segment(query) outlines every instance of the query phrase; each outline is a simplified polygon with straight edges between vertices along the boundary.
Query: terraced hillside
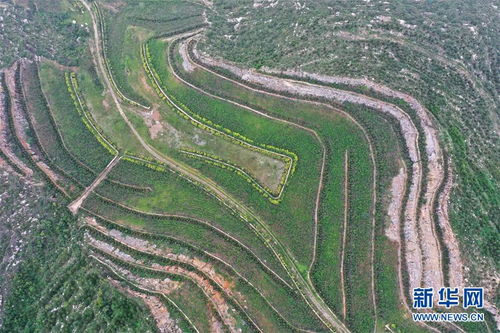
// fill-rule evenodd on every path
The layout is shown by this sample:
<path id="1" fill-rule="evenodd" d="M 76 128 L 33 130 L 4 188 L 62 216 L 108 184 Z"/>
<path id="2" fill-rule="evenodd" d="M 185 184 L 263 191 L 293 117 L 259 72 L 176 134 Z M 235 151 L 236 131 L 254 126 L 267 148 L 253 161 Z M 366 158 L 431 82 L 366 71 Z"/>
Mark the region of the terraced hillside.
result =
<path id="1" fill-rule="evenodd" d="M 449 218 L 459 241 L 464 264 L 467 268 L 464 277 L 469 284 L 481 285 L 489 289 L 490 299 L 494 299 L 498 282 L 498 252 L 500 237 L 497 215 L 499 182 L 498 173 L 498 62 L 499 48 L 498 4 L 491 1 L 456 1 L 452 4 L 437 1 L 366 1 L 353 3 L 348 1 L 255 1 L 241 2 L 228 0 L 214 3 L 214 10 L 207 12 L 212 25 L 198 47 L 212 56 L 235 62 L 240 66 L 254 68 L 258 71 L 359 92 L 386 100 L 390 96 L 402 99 L 402 92 L 410 95 L 429 111 L 443 151 L 447 157 L 448 180 L 443 186 L 449 188 Z M 439 200 L 448 200 L 448 195 L 442 195 Z"/>
<path id="2" fill-rule="evenodd" d="M 217 16 L 217 6 L 207 1 L 80 1 L 67 1 L 89 27 L 89 47 L 77 66 L 70 67 L 45 59 L 21 59 L 2 71 L 0 126 L 0 161 L 26 180 L 41 178 L 53 187 L 78 222 L 79 243 L 94 270 L 101 272 L 100 284 L 143 305 L 130 311 L 133 315 L 146 310 L 151 314 L 145 322 L 128 330 L 144 331 L 152 319 L 160 332 L 355 332 L 494 331 L 495 323 L 492 289 L 486 289 L 486 322 L 417 324 L 411 320 L 411 289 L 418 287 L 465 286 L 462 257 L 447 211 L 452 179 L 452 164 L 437 129 L 435 116 L 415 97 L 366 80 L 329 81 L 329 77 L 299 77 L 286 73 L 263 73 L 215 58 L 198 48 L 208 42 Z M 13 320 L 10 327 L 21 329 L 23 325 Z"/>

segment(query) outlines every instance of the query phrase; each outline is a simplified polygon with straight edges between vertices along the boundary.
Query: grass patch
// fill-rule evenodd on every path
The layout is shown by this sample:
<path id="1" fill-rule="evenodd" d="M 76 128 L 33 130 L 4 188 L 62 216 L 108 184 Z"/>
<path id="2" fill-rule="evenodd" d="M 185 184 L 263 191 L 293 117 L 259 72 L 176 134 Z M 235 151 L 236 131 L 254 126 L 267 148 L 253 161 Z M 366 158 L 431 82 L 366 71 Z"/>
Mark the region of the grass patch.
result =
<path id="1" fill-rule="evenodd" d="M 189 109 L 203 117 L 243 135 L 257 142 L 265 142 L 269 145 L 295 152 L 299 159 L 294 175 L 289 179 L 285 195 L 279 205 L 271 205 L 243 179 L 235 174 L 218 169 L 204 163 L 184 158 L 189 163 L 229 190 L 230 193 L 241 200 L 265 219 L 279 238 L 291 248 L 297 260 L 308 266 L 312 253 L 312 240 L 313 224 L 311 220 L 314 203 L 315 192 L 318 184 L 318 173 L 321 154 L 321 148 L 312 135 L 303 132 L 292 126 L 258 116 L 251 112 L 223 101 L 208 97 L 176 80 L 169 71 L 167 59 L 167 44 L 159 40 L 152 40 L 149 44 L 153 64 L 157 71 L 162 81 L 172 95 L 185 104 Z"/>
<path id="2" fill-rule="evenodd" d="M 131 135 L 129 127 L 125 122 L 114 105 L 114 102 L 110 96 L 104 93 L 104 90 L 97 78 L 93 68 L 85 69 L 80 68 L 78 72 L 78 80 L 81 93 L 85 99 L 90 112 L 99 126 L 107 137 L 111 138 L 121 150 L 133 152 L 148 156 L 148 154 L 133 135 Z"/>
<path id="3" fill-rule="evenodd" d="M 220 228 L 229 234 L 237 238 L 252 249 L 275 270 L 284 278 L 286 274 L 277 260 L 253 231 L 249 229 L 246 223 L 235 216 L 223 205 L 205 193 L 200 193 L 200 189 L 195 185 L 171 172 L 160 172 L 126 161 L 120 161 L 110 173 L 110 177 L 119 180 L 126 180 L 133 184 L 141 186 L 148 186 L 152 188 L 152 192 L 139 192 L 124 188 L 118 188 L 109 183 L 103 183 L 97 188 L 96 192 L 115 201 L 144 212 L 164 214 L 176 214 L 205 220 L 211 224 Z"/>
<path id="4" fill-rule="evenodd" d="M 348 295 L 351 308 L 351 324 L 357 329 L 365 329 L 373 325 L 373 315 L 367 317 L 366 313 L 373 313 L 371 301 L 367 301 L 367 297 L 371 292 L 370 249 L 371 233 L 371 191 L 369 185 L 372 181 L 372 165 L 367 144 L 362 134 L 349 120 L 325 111 L 325 107 L 277 98 L 242 88 L 232 83 L 216 77 L 212 74 L 199 69 L 192 72 L 182 72 L 183 76 L 196 85 L 213 93 L 229 97 L 239 102 L 300 123 L 315 129 L 324 141 L 328 154 L 319 216 L 317 261 L 313 268 L 311 276 L 318 290 L 326 301 L 337 313 L 341 312 L 340 292 L 339 259 L 343 214 L 343 151 L 348 150 L 353 162 L 352 170 L 351 199 L 349 241 L 347 246 L 349 267 L 348 278 L 351 282 Z M 355 282 L 364 286 L 363 288 L 354 288 Z M 363 322 L 357 320 L 360 315 L 367 319 Z M 178 57 L 177 64 L 181 61 Z"/>

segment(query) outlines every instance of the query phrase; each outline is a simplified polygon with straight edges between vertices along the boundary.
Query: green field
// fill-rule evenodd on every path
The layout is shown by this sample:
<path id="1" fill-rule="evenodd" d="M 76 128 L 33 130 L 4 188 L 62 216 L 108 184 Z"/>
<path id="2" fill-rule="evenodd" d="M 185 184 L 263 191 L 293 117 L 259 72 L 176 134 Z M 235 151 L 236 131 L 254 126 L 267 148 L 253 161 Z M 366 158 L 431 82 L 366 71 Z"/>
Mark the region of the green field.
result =
<path id="1" fill-rule="evenodd" d="M 285 1 L 273 6 L 255 6 L 250 2 L 230 2 L 216 7 L 217 11 L 209 12 L 209 19 L 213 24 L 201 40 L 198 50 L 235 63 L 239 66 L 260 69 L 269 68 L 281 70 L 291 69 L 303 72 L 368 80 L 410 95 L 416 99 L 432 114 L 434 127 L 439 131 L 440 143 L 448 158 L 456 183 L 450 197 L 450 222 L 461 243 L 462 259 L 470 270 L 467 274 L 472 284 L 484 284 L 484 274 L 497 274 L 499 263 L 498 249 L 500 240 L 497 221 L 498 192 L 500 181 L 498 170 L 498 56 L 498 21 L 492 13 L 497 7 L 479 6 L 469 1 L 455 1 L 453 6 L 439 1 L 427 2 L 400 1 L 396 2 L 339 2 L 334 5 L 319 1 L 308 3 L 307 8 L 295 8 Z M 245 17 L 236 30 L 233 18 Z M 341 89 L 358 90 L 353 85 Z M 473 22 L 482 22 L 479 30 Z M 374 95 L 366 88 L 363 94 Z M 495 299 L 494 291 L 489 298 Z"/>
<path id="2" fill-rule="evenodd" d="M 44 152 L 57 168 L 63 172 L 78 180 L 84 185 L 90 184 L 94 178 L 94 174 L 80 161 L 65 148 L 59 134 L 57 126 L 53 119 L 44 95 L 41 89 L 36 66 L 28 66 L 23 73 L 23 76 L 25 84 L 24 89 L 29 112 L 31 113 L 33 121 L 32 123 L 33 129 L 38 139 L 38 142 Z"/>
<path id="3" fill-rule="evenodd" d="M 397 263 L 391 260 L 396 255 L 395 250 L 384 234 L 386 218 L 382 212 L 387 199 L 387 189 L 390 180 L 398 171 L 399 148 L 390 144 L 399 139 L 391 123 L 367 109 L 352 105 L 345 108 L 364 126 L 372 140 L 378 161 L 387 161 L 383 163 L 377 162 L 378 182 L 378 196 L 376 222 L 375 271 L 376 269 L 377 293 L 378 313 L 386 322 L 393 323 L 398 327 L 406 325 L 398 305 L 398 291 L 393 287 L 397 284 L 396 275 Z M 325 185 L 334 190 L 325 191 L 322 195 L 322 221 L 319 225 L 319 236 L 317 260 L 312 273 L 312 277 L 319 290 L 326 290 L 324 297 L 337 312 L 341 312 L 341 296 L 338 288 L 332 288 L 332 281 L 339 286 L 339 259 L 343 214 L 343 152 L 336 154 L 332 153 L 328 155 L 328 165 L 330 169 L 326 172 Z M 189 73 L 183 72 L 184 76 L 197 85 L 213 93 L 228 97 L 261 110 L 276 110 L 278 105 L 291 120 L 291 110 L 302 108 L 300 102 L 281 99 L 279 104 L 273 98 L 248 90 L 243 89 L 229 82 L 217 78 L 212 74 L 199 70 Z M 360 221 L 359 225 L 352 224 L 349 231 L 352 236 L 351 247 L 359 241 L 359 244 L 366 244 L 370 242 L 369 216 L 354 217 L 355 212 L 350 212 L 353 222 Z M 350 203 L 351 207 L 358 208 L 357 213 L 370 212 L 369 199 L 357 196 L 360 201 Z M 366 194 L 366 182 L 357 182 L 358 173 L 350 177 L 353 182 L 351 191 Z M 369 251 L 366 247 L 351 258 L 351 267 L 357 268 L 352 260 L 360 260 L 360 265 L 368 257 Z M 370 289 L 367 278 L 363 290 L 359 292 L 357 298 L 359 303 L 366 306 L 367 302 L 364 296 Z M 360 327 L 356 319 L 351 319 L 361 330 L 371 326 L 359 320 Z M 325 112 L 321 107 L 306 104 L 308 109 L 316 109 L 317 115 Z M 332 131 L 324 130 L 324 138 L 328 144 Z M 363 311 L 373 311 L 368 308 L 354 312 L 366 317 Z M 352 283 L 359 285 L 359 276 Z M 352 302 L 356 302 L 356 296 L 351 294 Z M 370 267 L 364 267 L 366 276 L 370 273 L 366 270 Z M 384 139 L 374 141 L 375 137 Z M 357 160 L 356 166 L 362 164 Z M 341 177 L 331 177 L 337 174 Z M 354 253 L 355 248 L 349 250 Z M 367 180 L 372 176 L 367 175 Z"/>
<path id="4" fill-rule="evenodd" d="M 218 1 L 100 1 L 62 0 L 40 4 L 45 11 L 66 12 L 65 27 L 78 32 L 84 27 L 89 45 L 72 64 L 43 58 L 18 63 L 14 81 L 19 91 L 9 92 L 2 76 L 2 89 L 7 92 L 2 111 L 8 119 L 2 138 L 13 143 L 7 147 L 36 173 L 27 184 L 49 193 L 37 209 L 46 212 L 33 218 L 34 227 L 41 232 L 26 248 L 26 258 L 12 280 L 12 295 L 5 300 L 4 331 L 99 331 L 152 332 L 161 321 L 146 299 L 151 296 L 169 311 L 168 322 L 186 332 L 425 332 L 430 328 L 412 323 L 407 260 L 406 216 L 413 203 L 408 188 L 415 184 L 420 197 L 414 199 L 418 223 L 429 223 L 441 248 L 445 246 L 444 230 L 437 225 L 437 203 L 445 185 L 436 185 L 436 194 L 427 204 L 424 199 L 432 160 L 425 139 L 427 126 L 416 106 L 396 95 L 339 80 L 329 84 L 289 73 L 262 75 L 264 64 L 274 68 L 321 69 L 326 73 L 359 74 L 371 81 L 366 71 L 349 67 L 359 63 L 357 53 L 369 58 L 368 48 L 388 47 L 403 62 L 386 61 L 375 72 L 386 70 L 406 89 L 410 81 L 430 80 L 437 75 L 423 71 L 402 84 L 403 70 L 425 69 L 405 49 L 416 46 L 405 40 L 394 42 L 395 36 L 352 35 L 344 30 L 329 37 L 346 50 L 321 57 L 332 47 L 317 38 L 324 26 L 351 26 L 349 22 L 335 23 L 345 4 L 336 4 L 337 14 L 323 16 L 324 4 L 295 5 L 293 10 L 281 3 Z M 454 173 L 471 176 L 459 183 L 452 205 L 466 194 L 486 189 L 478 224 L 484 224 L 489 215 L 481 212 L 494 202 L 494 181 L 486 178 L 492 159 L 485 159 L 486 171 L 474 178 L 474 165 L 463 156 L 469 149 L 460 130 L 462 113 L 450 118 L 440 99 L 430 103 L 422 94 L 437 95 L 420 87 L 415 93 L 432 113 L 431 121 L 446 129 L 442 134 L 444 157 L 453 156 Z M 203 65 L 194 53 L 207 51 L 201 55 L 234 61 L 234 66 L 251 65 L 256 71 L 246 78 L 219 65 Z M 36 154 L 27 153 L 14 132 L 12 116 L 18 103 L 26 115 L 26 134 Z M 390 211 L 392 197 L 391 184 L 401 170 L 406 171 L 401 211 Z M 414 132 L 419 161 L 411 160 L 403 121 L 386 110 L 396 105 Z M 445 285 L 450 279 L 450 255 L 445 248 L 440 256 Z M 435 89 L 467 94 L 457 87 L 456 75 L 450 73 L 451 91 L 439 79 Z M 399 213 L 399 242 L 392 242 L 389 228 L 395 215 Z M 299 37 L 312 26 L 319 49 Z M 42 175 L 38 159 L 47 164 L 59 180 Z M 475 250 L 491 256 L 491 247 L 481 238 Z M 432 208 L 432 221 L 419 220 L 422 206 Z M 484 324 L 458 324 L 469 332 L 484 331 Z M 397 27 L 407 24 L 376 16 L 370 24 L 378 25 L 382 19 Z M 427 69 L 443 70 L 435 63 L 440 56 L 430 56 Z M 413 171 L 421 165 L 422 179 L 411 185 Z M 446 324 L 431 324 L 439 330 L 455 331 L 458 327 Z M 463 210 L 452 207 L 449 215 L 464 220 Z M 335 88 L 319 96 L 311 85 Z M 289 34 L 289 25 L 297 27 L 288 41 L 275 33 Z M 307 64 L 300 64 L 297 49 L 307 45 L 301 52 Z M 418 234 L 417 241 L 421 251 L 426 245 Z M 300 14 L 294 23 L 290 9 Z M 473 223 L 458 228 L 461 235 Z M 268 82 L 248 79 L 253 74 Z M 67 198 L 53 193 L 60 188 Z M 274 28 L 272 12 L 279 20 Z M 402 62 L 416 66 L 405 69 Z M 463 201 L 469 208 L 473 199 Z M 365 22 L 354 15 L 349 19 Z M 10 100 L 19 95 L 23 101 Z"/>
<path id="5" fill-rule="evenodd" d="M 308 265 L 311 257 L 312 243 L 305 245 L 303 239 L 311 239 L 313 225 L 311 219 L 316 189 L 319 178 L 318 172 L 320 167 L 321 147 L 312 135 L 304 131 L 299 131 L 292 126 L 283 124 L 277 121 L 272 121 L 256 115 L 242 108 L 236 107 L 226 102 L 207 97 L 175 80 L 168 69 L 166 44 L 155 40 L 150 43 L 154 65 L 165 84 L 175 96 L 195 112 L 214 122 L 259 142 L 265 142 L 271 145 L 295 152 L 299 158 L 296 169 L 287 186 L 281 203 L 275 206 L 270 204 L 244 180 L 230 172 L 222 172 L 217 168 L 187 159 L 186 162 L 198 167 L 204 172 L 257 211 L 288 244 L 301 264 Z M 300 141 L 301 145 L 293 144 Z"/>
<path id="6" fill-rule="evenodd" d="M 85 126 L 76 110 L 67 89 L 64 73 L 49 63 L 40 63 L 40 75 L 41 85 L 46 97 L 56 125 L 58 126 L 63 140 L 67 148 L 73 155 L 77 156 L 93 170 L 98 172 L 105 168 L 111 159 L 111 155 L 99 143 L 89 130 Z"/>

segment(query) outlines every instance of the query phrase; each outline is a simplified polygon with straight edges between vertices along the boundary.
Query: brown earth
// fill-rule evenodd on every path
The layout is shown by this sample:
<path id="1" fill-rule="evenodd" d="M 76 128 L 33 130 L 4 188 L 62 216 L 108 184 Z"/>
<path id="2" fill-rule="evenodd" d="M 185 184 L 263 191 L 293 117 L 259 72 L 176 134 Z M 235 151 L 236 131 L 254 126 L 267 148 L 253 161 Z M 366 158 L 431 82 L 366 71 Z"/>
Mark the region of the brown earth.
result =
<path id="1" fill-rule="evenodd" d="M 402 110 L 391 104 L 380 101 L 358 94 L 347 91 L 309 84 L 300 81 L 277 78 L 250 70 L 240 68 L 224 61 L 214 59 L 194 49 L 194 53 L 198 60 L 205 64 L 223 68 L 232 72 L 245 81 L 276 91 L 281 91 L 304 96 L 326 97 L 337 102 L 351 102 L 365 105 L 393 116 L 399 121 L 412 163 L 413 177 L 410 188 L 410 197 L 405 210 L 405 217 L 406 259 L 410 274 L 410 283 L 412 287 L 420 286 L 421 282 L 427 286 L 439 287 L 443 285 L 443 277 L 441 260 L 441 251 L 435 230 L 437 221 L 433 221 L 432 213 L 434 200 L 438 189 L 444 177 L 444 171 L 442 165 L 442 154 L 437 136 L 437 131 L 429 113 L 419 102 L 409 95 L 396 91 L 368 80 L 326 76 L 301 72 L 287 71 L 279 73 L 306 78 L 310 78 L 327 83 L 340 83 L 355 86 L 366 86 L 378 92 L 388 96 L 405 100 L 416 112 L 426 140 L 425 152 L 429 160 L 427 179 L 428 186 L 424 195 L 425 203 L 420 210 L 420 217 L 417 221 L 417 206 L 421 183 L 424 176 L 419 156 L 418 143 L 418 133 L 412 121 Z M 439 222 L 446 239 L 454 238 L 447 214 Z M 450 277 L 456 274 L 455 280 L 460 279 L 463 264 L 459 261 L 450 272 Z M 458 247 L 454 247 L 451 241 L 445 243 L 452 257 L 459 258 Z M 396 216 L 396 212 L 391 211 L 389 215 Z M 275 71 L 267 69 L 267 72 L 275 74 Z M 393 231 L 393 239 L 399 238 Z M 397 209 L 397 205 L 393 205 L 392 209 Z"/>
<path id="2" fill-rule="evenodd" d="M 5 99 L 8 98 L 8 91 L 4 91 L 2 85 L 0 85 L 0 150 L 9 162 L 16 166 L 22 172 L 24 176 L 28 177 L 32 176 L 33 172 L 28 166 L 15 155 L 12 149 L 10 141 L 11 139 L 9 132 L 12 136 L 14 134 L 10 132 L 8 125 L 9 120 L 8 111 L 5 107 Z M 1 72 L 2 75 L 6 75 L 5 72 Z"/>
<path id="3" fill-rule="evenodd" d="M 235 329 L 237 323 L 235 319 L 232 315 L 234 309 L 227 304 L 223 295 L 216 289 L 213 286 L 208 279 L 197 273 L 175 265 L 161 265 L 154 263 L 150 266 L 146 264 L 143 260 L 134 258 L 128 254 L 103 241 L 97 240 L 87 234 L 87 240 L 89 244 L 105 252 L 126 262 L 135 264 L 159 271 L 163 271 L 169 273 L 186 277 L 190 279 L 200 287 L 216 308 L 219 315 L 222 319 L 225 325 L 230 328 Z M 148 279 L 149 285 L 151 287 L 158 287 L 155 285 L 162 282 L 155 282 L 154 279 Z"/>
<path id="4" fill-rule="evenodd" d="M 169 310 L 165 305 L 158 297 L 138 292 L 129 288 L 122 286 L 118 281 L 108 278 L 109 283 L 112 285 L 123 293 L 132 297 L 140 299 L 144 302 L 149 309 L 152 315 L 156 322 L 157 327 L 160 333 L 182 333 L 182 331 L 178 325 L 176 320 L 170 317 Z"/>

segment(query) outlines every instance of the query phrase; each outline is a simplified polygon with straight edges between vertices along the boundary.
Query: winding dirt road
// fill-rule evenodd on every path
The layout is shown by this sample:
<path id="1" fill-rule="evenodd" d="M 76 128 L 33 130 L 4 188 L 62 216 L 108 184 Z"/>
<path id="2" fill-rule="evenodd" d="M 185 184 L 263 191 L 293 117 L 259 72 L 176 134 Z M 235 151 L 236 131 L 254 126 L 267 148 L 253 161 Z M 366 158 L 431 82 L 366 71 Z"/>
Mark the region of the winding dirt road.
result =
<path id="1" fill-rule="evenodd" d="M 298 269 L 296 262 L 263 221 L 252 212 L 229 195 L 216 184 L 193 169 L 181 164 L 174 160 L 160 153 L 154 148 L 145 142 L 127 117 L 113 89 L 110 81 L 106 74 L 100 48 L 102 46 L 96 18 L 90 7 L 85 0 L 80 0 L 91 15 L 94 33 L 95 55 L 99 70 L 106 86 L 120 114 L 134 135 L 143 147 L 148 152 L 159 161 L 166 164 L 172 169 L 184 175 L 207 188 L 224 203 L 229 205 L 236 209 L 263 239 L 271 239 L 268 245 L 270 249 L 279 260 L 292 279 L 299 292 L 304 298 L 311 308 L 325 324 L 329 329 L 341 332 L 349 332 L 346 326 L 342 323 L 325 303 L 310 284 L 303 278 Z M 254 227 L 252 222 L 257 224 Z"/>
<path id="2" fill-rule="evenodd" d="M 187 51 L 182 57 L 190 62 L 192 66 L 200 68 L 218 77 L 231 82 L 246 89 L 271 96 L 292 101 L 303 102 L 321 106 L 339 114 L 353 122 L 363 133 L 365 139 L 368 143 L 370 152 L 370 158 L 373 166 L 372 195 L 372 222 L 371 249 L 371 292 L 373 308 L 376 315 L 377 309 L 375 291 L 374 253 L 375 251 L 375 218 L 376 202 L 377 198 L 376 193 L 376 185 L 377 171 L 373 146 L 366 130 L 358 121 L 345 111 L 335 108 L 331 105 L 323 102 L 313 101 L 279 94 L 244 84 L 238 81 L 222 75 L 212 70 L 208 67 L 193 60 Z M 313 286 L 310 273 L 316 259 L 316 250 L 318 215 L 321 191 L 323 187 L 323 178 L 326 160 L 326 149 L 323 149 L 323 161 L 321 171 L 321 176 L 318 188 L 316 200 L 316 204 L 314 216 L 315 227 L 313 256 L 308 273 L 308 282 Z M 176 77 L 191 87 L 209 96 L 228 102 L 269 118 L 289 123 L 288 121 L 270 116 L 262 112 L 220 96 L 214 95 L 203 90 L 189 83 L 176 74 L 174 69 L 171 65 L 171 69 Z M 317 133 L 311 129 L 292 123 L 292 124 L 313 132 L 324 148 L 324 143 Z M 375 315 L 374 333 L 377 328 L 377 319 Z M 196 38 L 195 36 L 187 40 Z"/>
<path id="3" fill-rule="evenodd" d="M 405 254 L 407 267 L 410 272 L 410 288 L 422 286 L 442 287 L 443 283 L 441 258 L 442 254 L 435 232 L 435 225 L 432 214 L 436 194 L 443 178 L 443 172 L 441 162 L 442 155 L 437 138 L 437 133 L 428 113 L 416 100 L 407 95 L 376 85 L 369 81 L 343 78 L 343 84 L 368 86 L 380 93 L 407 101 L 416 112 L 422 128 L 426 143 L 425 150 L 429 163 L 428 168 L 427 187 L 424 193 L 424 202 L 420 211 L 417 211 L 424 176 L 419 147 L 419 133 L 416 126 L 409 115 L 397 106 L 357 93 L 309 83 L 292 79 L 284 79 L 240 68 L 199 54 L 195 49 L 195 55 L 198 61 L 209 66 L 214 66 L 228 70 L 245 81 L 274 91 L 291 93 L 295 95 L 325 98 L 342 103 L 350 103 L 361 104 L 394 117 L 399 122 L 411 161 L 412 178 L 409 190 L 409 198 L 405 212 L 405 221 L 404 225 L 406 240 Z M 325 83 L 338 83 L 340 81 L 326 80 L 324 76 L 314 75 L 315 80 L 324 79 Z"/>

